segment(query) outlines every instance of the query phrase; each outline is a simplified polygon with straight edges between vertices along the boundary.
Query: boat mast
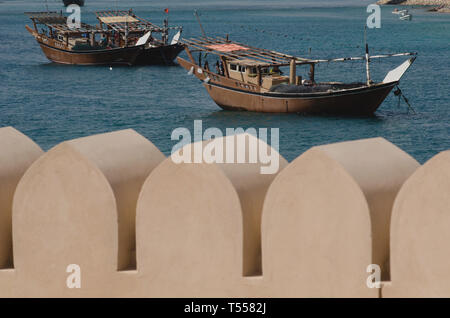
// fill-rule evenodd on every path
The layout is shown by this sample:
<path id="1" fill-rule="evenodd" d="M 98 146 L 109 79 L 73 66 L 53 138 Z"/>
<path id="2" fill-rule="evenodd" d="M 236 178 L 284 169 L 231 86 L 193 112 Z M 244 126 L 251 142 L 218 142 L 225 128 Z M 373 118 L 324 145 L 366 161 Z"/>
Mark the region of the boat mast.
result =
<path id="1" fill-rule="evenodd" d="M 291 85 L 295 85 L 296 83 L 296 61 L 295 57 L 291 59 L 290 64 L 289 84 Z"/>
<path id="2" fill-rule="evenodd" d="M 194 15 L 195 15 L 201 30 L 203 37 L 205 38 L 207 37 L 202 25 L 199 17 L 198 14 L 197 10 L 194 10 Z"/>
<path id="3" fill-rule="evenodd" d="M 125 33 L 125 47 L 129 46 L 128 45 L 128 39 L 129 31 L 128 18 L 126 18 L 126 21 L 125 26 L 126 24 Z"/>
<path id="4" fill-rule="evenodd" d="M 163 25 L 164 23 L 163 30 L 163 34 L 162 39 L 165 45 L 167 45 L 169 36 L 169 29 L 168 18 L 166 19 L 164 19 Z"/>
<path id="5" fill-rule="evenodd" d="M 366 25 L 364 29 L 364 34 L 365 50 L 366 70 L 367 86 L 370 86 L 372 81 L 371 82 L 370 73 L 370 65 L 369 67 L 370 61 L 369 50 L 367 41 L 367 37 L 366 30 L 367 30 Z"/>

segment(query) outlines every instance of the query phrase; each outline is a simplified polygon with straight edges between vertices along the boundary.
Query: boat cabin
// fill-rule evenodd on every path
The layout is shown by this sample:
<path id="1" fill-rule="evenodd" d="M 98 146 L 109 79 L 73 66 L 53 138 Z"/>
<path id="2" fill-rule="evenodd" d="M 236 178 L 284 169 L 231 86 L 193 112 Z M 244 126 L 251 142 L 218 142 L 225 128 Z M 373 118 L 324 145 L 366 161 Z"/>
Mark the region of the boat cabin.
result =
<path id="1" fill-rule="evenodd" d="M 205 65 L 202 65 L 202 56 L 214 55 L 219 58 L 216 64 L 216 73 L 234 80 L 241 82 L 239 85 L 249 85 L 256 88 L 262 92 L 268 91 L 272 88 L 281 84 L 298 85 L 314 83 L 314 69 L 316 61 L 289 55 L 270 50 L 256 48 L 236 42 L 231 41 L 227 38 L 204 38 L 198 39 L 194 38 L 182 40 L 187 47 L 186 51 L 189 57 L 192 62 L 209 70 L 209 66 L 205 57 Z M 309 78 L 307 81 L 302 81 L 302 77 L 296 75 L 296 68 L 301 65 L 310 67 Z M 198 63 L 196 62 L 191 53 L 198 52 L 199 56 Z"/>
<path id="2" fill-rule="evenodd" d="M 277 85 L 284 83 L 289 83 L 289 77 L 284 75 L 278 66 L 274 66 L 270 64 L 249 59 L 232 59 L 227 61 L 227 66 L 229 77 L 232 79 L 240 80 L 240 81 L 257 85 L 261 82 L 261 87 L 264 89 L 270 89 L 272 86 Z"/>
<path id="3" fill-rule="evenodd" d="M 60 48 L 74 51 L 81 50 L 96 50 L 105 48 L 113 45 L 109 40 L 110 36 L 110 32 L 104 30 L 98 27 L 83 23 L 77 28 L 70 28 L 67 23 L 67 17 L 59 12 L 26 12 L 33 23 L 34 29 L 27 27 L 28 31 L 45 42 L 49 45 Z"/>

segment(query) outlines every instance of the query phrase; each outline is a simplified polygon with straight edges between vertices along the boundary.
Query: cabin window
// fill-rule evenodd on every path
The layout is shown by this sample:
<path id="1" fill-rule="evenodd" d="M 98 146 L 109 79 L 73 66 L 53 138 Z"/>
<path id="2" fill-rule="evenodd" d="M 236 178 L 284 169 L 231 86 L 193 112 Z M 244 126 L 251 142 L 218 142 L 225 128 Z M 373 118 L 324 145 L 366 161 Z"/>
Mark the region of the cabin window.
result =
<path id="1" fill-rule="evenodd" d="M 248 76 L 251 77 L 256 77 L 257 75 L 257 68 L 255 67 L 251 67 L 250 69 L 249 67 L 249 71 Z"/>
<path id="2" fill-rule="evenodd" d="M 245 72 L 246 68 L 245 66 L 242 66 L 234 64 L 230 64 L 230 70 L 240 72 Z"/>

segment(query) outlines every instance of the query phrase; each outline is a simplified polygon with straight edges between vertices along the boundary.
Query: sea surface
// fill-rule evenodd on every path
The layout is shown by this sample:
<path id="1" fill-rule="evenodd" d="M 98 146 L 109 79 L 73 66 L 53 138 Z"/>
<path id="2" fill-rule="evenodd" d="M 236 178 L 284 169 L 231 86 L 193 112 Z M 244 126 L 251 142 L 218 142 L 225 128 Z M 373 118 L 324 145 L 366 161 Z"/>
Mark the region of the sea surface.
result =
<path id="1" fill-rule="evenodd" d="M 188 127 L 192 132 L 194 120 L 203 120 L 203 128 L 218 127 L 225 133 L 225 128 L 280 128 L 280 153 L 290 161 L 314 145 L 381 136 L 396 144 L 422 163 L 441 151 L 450 149 L 450 14 L 431 13 L 421 8 L 409 9 L 413 15 L 413 21 L 400 21 L 396 15 L 391 14 L 393 7 L 382 7 L 381 29 L 368 29 L 367 34 L 371 54 L 418 51 L 418 58 L 402 79 L 400 86 L 416 113 L 411 112 L 404 102 L 398 103 L 398 98 L 391 93 L 373 117 L 313 116 L 293 114 L 270 114 L 224 111 L 213 102 L 199 82 L 179 66 L 107 67 L 66 66 L 49 63 L 32 37 L 23 27 L 30 22 L 23 12 L 28 11 L 63 10 L 61 1 L 23 1 L 0 1 L 0 126 L 13 126 L 29 136 L 46 150 L 66 140 L 89 135 L 128 128 L 132 128 L 149 139 L 167 155 L 177 142 L 171 140 L 171 132 L 178 127 Z M 296 1 L 240 0 L 217 1 L 213 0 L 181 1 L 124 1 L 86 0 L 86 5 L 82 10 L 82 21 L 95 23 L 94 11 L 106 9 L 134 9 L 139 16 L 145 17 L 160 25 L 165 17 L 164 8 L 169 8 L 170 25 L 183 25 L 183 37 L 200 36 L 200 30 L 193 13 L 197 9 L 206 32 L 209 36 L 224 36 L 229 33 L 230 39 L 299 56 L 325 58 L 364 55 L 364 27 L 368 14 L 365 7 L 373 1 Z M 363 81 L 365 77 L 364 64 L 359 62 L 320 65 L 316 71 L 318 79 L 335 80 Z M 392 58 L 374 62 L 371 66 L 374 78 L 381 80 L 388 71 L 401 63 L 406 58 Z M 306 76 L 307 70 L 300 69 L 298 74 Z"/>

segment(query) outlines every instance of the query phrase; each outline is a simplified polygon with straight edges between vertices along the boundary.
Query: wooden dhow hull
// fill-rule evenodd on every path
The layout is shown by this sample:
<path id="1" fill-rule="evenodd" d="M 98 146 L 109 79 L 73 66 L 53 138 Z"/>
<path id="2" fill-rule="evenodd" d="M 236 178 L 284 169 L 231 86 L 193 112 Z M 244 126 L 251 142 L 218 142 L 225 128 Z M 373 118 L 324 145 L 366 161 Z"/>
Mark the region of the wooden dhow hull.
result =
<path id="1" fill-rule="evenodd" d="M 180 44 L 174 44 L 172 45 L 168 45 L 150 48 L 147 48 L 141 51 L 137 58 L 135 62 L 136 65 L 169 65 L 174 64 L 174 61 L 178 54 L 184 50 L 184 46 Z"/>
<path id="2" fill-rule="evenodd" d="M 376 111 L 393 88 L 399 82 L 384 83 L 350 89 L 345 89 L 331 92 L 305 93 L 290 93 L 260 92 L 255 85 L 242 84 L 241 82 L 222 76 L 204 69 L 199 72 L 199 66 L 181 58 L 178 58 L 178 62 L 186 69 L 193 72 L 196 77 L 202 81 L 208 93 L 217 105 L 226 110 L 242 110 L 258 112 L 279 113 L 306 113 L 313 114 L 324 113 L 337 114 L 370 115 Z"/>
<path id="3" fill-rule="evenodd" d="M 71 50 L 61 42 L 40 34 L 38 34 L 28 26 L 26 26 L 27 30 L 33 35 L 47 58 L 54 63 L 77 65 L 133 65 L 140 53 L 144 50 L 144 46 L 137 46 L 122 48 L 116 48 L 92 50 L 77 50 L 75 51 Z"/>
<path id="4" fill-rule="evenodd" d="M 84 65 L 133 65 L 137 57 L 143 49 L 142 47 L 135 47 L 121 48 L 87 51 L 72 51 L 53 47 L 45 43 L 38 41 L 45 56 L 52 62 L 61 64 Z"/>
<path id="5" fill-rule="evenodd" d="M 318 113 L 341 114 L 366 115 L 372 114 L 377 110 L 396 83 L 392 83 L 333 93 L 319 94 L 287 94 L 265 93 L 256 93 L 235 89 L 227 88 L 210 82 L 203 84 L 211 97 L 217 105 L 226 110 L 242 110 L 258 112 L 281 113 L 306 113 L 311 114 Z"/>

